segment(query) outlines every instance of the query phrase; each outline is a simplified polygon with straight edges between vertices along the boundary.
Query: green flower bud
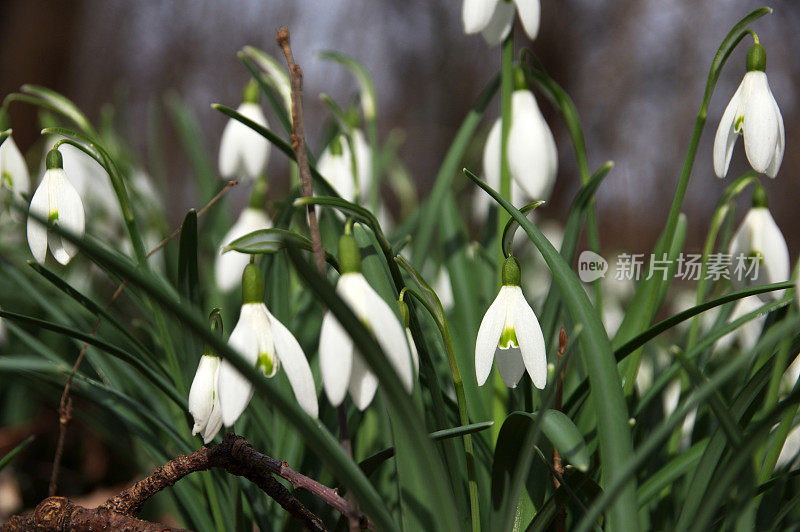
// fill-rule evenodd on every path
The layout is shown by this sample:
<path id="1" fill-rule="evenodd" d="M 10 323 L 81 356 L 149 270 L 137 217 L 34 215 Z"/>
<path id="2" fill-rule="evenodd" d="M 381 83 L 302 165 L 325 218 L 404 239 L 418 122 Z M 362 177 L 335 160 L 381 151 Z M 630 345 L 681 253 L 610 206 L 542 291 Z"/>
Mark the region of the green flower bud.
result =
<path id="1" fill-rule="evenodd" d="M 764 47 L 758 43 L 754 43 L 749 49 L 747 55 L 747 71 L 760 71 L 764 72 L 766 68 L 766 52 Z"/>
<path id="2" fill-rule="evenodd" d="M 4 131 L 10 128 L 10 118 L 8 112 L 5 107 L 0 107 L 0 131 Z"/>
<path id="3" fill-rule="evenodd" d="M 340 237 L 338 248 L 338 258 L 340 266 L 341 274 L 361 272 L 361 257 L 359 248 L 353 237 L 349 234 L 345 234 Z"/>
<path id="4" fill-rule="evenodd" d="M 753 192 L 752 199 L 752 208 L 768 208 L 768 202 L 766 193 L 764 189 L 761 185 L 757 185 Z"/>
<path id="5" fill-rule="evenodd" d="M 407 328 L 409 327 L 410 318 L 410 314 L 408 306 L 403 300 L 398 300 L 398 305 L 404 327 Z"/>
<path id="6" fill-rule="evenodd" d="M 255 303 L 263 303 L 265 290 L 263 278 L 260 269 L 254 263 L 250 263 L 245 268 L 242 277 L 242 295 L 244 304 Z"/>
<path id="7" fill-rule="evenodd" d="M 343 148 L 342 144 L 341 135 L 337 135 L 330 141 L 330 151 L 332 155 L 337 156 L 341 156 L 343 153 Z"/>
<path id="8" fill-rule="evenodd" d="M 528 90 L 528 86 L 526 77 L 523 69 L 520 65 L 516 65 L 513 69 L 514 90 Z"/>
<path id="9" fill-rule="evenodd" d="M 258 103 L 260 90 L 258 83 L 252 78 L 246 85 L 243 91 L 243 95 L 242 100 L 247 103 Z"/>
<path id="10" fill-rule="evenodd" d="M 520 269 L 520 265 L 516 258 L 510 255 L 505 261 L 502 270 L 502 285 L 507 286 L 519 286 L 521 276 Z"/>
<path id="11" fill-rule="evenodd" d="M 48 170 L 53 169 L 63 169 L 63 159 L 58 149 L 54 148 L 48 152 L 46 159 L 46 167 Z"/>

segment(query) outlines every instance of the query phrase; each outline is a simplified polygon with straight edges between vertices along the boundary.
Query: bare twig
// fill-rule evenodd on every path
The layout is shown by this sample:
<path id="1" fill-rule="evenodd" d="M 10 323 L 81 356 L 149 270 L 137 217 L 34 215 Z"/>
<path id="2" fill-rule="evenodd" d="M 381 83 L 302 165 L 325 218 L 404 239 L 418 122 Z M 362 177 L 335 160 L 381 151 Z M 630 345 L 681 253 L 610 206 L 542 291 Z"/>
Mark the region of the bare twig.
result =
<path id="1" fill-rule="evenodd" d="M 48 491 L 49 497 L 53 497 L 57 490 L 57 481 L 62 458 L 67 426 L 71 419 L 72 411 L 72 400 L 70 396 L 70 391 L 74 376 L 82 362 L 88 347 L 88 343 L 84 343 L 73 366 L 62 393 L 59 405 L 59 432 Z M 205 213 L 208 209 L 220 200 L 238 181 L 232 180 L 227 182 L 220 192 L 216 195 L 202 208 L 197 213 L 198 217 Z M 147 254 L 145 258 L 149 258 L 155 253 L 161 249 L 170 241 L 180 234 L 182 227 L 179 226 Z M 104 311 L 108 311 L 124 290 L 128 280 L 124 280 L 113 294 Z M 89 335 L 94 337 L 103 318 L 98 316 Z"/>
<path id="2" fill-rule="evenodd" d="M 337 491 L 291 469 L 286 462 L 266 455 L 253 448 L 244 438 L 228 432 L 221 443 L 201 449 L 189 455 L 180 456 L 157 468 L 153 473 L 107 501 L 98 508 L 88 509 L 73 504 L 63 497 L 51 497 L 42 501 L 33 513 L 13 517 L 2 527 L 3 532 L 30 530 L 77 530 L 120 529 L 149 532 L 172 530 L 164 526 L 139 520 L 135 517 L 141 510 L 145 502 L 157 493 L 173 485 L 188 474 L 215 468 L 221 468 L 232 474 L 244 477 L 253 482 L 307 528 L 313 531 L 324 531 L 325 527 L 320 518 L 306 508 L 292 493 L 274 478 L 275 475 L 287 480 L 295 490 L 306 490 L 346 516 L 350 521 L 358 524 L 359 528 L 373 530 L 373 525 L 364 514 L 355 509 Z"/>

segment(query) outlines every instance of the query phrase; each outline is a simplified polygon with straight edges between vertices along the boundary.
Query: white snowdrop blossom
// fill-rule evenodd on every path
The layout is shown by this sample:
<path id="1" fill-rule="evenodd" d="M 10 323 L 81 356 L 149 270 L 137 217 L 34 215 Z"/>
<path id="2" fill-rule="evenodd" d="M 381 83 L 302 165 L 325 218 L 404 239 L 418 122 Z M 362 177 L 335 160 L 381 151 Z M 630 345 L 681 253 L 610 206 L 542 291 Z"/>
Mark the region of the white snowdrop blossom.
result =
<path id="1" fill-rule="evenodd" d="M 226 251 L 225 247 L 235 240 L 254 231 L 271 228 L 272 224 L 271 220 L 263 210 L 247 206 L 241 213 L 238 219 L 222 239 L 218 256 L 215 262 L 215 277 L 217 285 L 220 289 L 226 292 L 230 291 L 239 285 L 242 274 L 250 259 L 250 255 L 230 250 Z"/>
<path id="2" fill-rule="evenodd" d="M 85 214 L 80 196 L 64 172 L 62 158 L 58 150 L 51 150 L 47 157 L 47 169 L 42 180 L 34 194 L 28 212 L 45 219 L 50 223 L 57 223 L 61 227 L 83 237 L 85 226 Z M 65 266 L 77 252 L 77 248 L 59 235 L 50 233 L 48 226 L 37 221 L 29 215 L 27 226 L 27 239 L 32 253 L 37 262 L 44 263 L 48 246 L 55 259 Z"/>
<path id="3" fill-rule="evenodd" d="M 731 284 L 735 289 L 744 289 L 749 287 L 787 281 L 790 275 L 790 260 L 786 242 L 780 230 L 766 206 L 765 199 L 762 204 L 760 189 L 754 195 L 754 205 L 746 215 L 732 239 L 729 252 L 732 261 Z M 763 301 L 768 302 L 782 297 L 784 290 L 765 292 L 757 296 Z M 750 259 L 755 259 L 757 263 L 753 269 L 758 271 L 749 271 Z M 746 266 L 737 271 L 737 264 L 741 258 Z"/>
<path id="4" fill-rule="evenodd" d="M 238 321 L 229 338 L 229 345 L 250 363 L 259 367 L 267 377 L 273 377 L 282 366 L 299 404 L 310 417 L 317 418 L 318 408 L 316 389 L 310 367 L 302 349 L 290 331 L 272 315 L 263 303 L 264 285 L 260 270 L 255 264 L 250 264 L 245 268 L 242 279 L 243 303 Z M 219 369 L 218 390 L 223 423 L 227 426 L 232 426 L 247 406 L 253 394 L 253 384 L 227 360 L 223 360 Z"/>
<path id="5" fill-rule="evenodd" d="M 487 43 L 491 46 L 496 46 L 508 36 L 513 26 L 515 11 L 518 12 L 526 35 L 532 40 L 537 37 L 540 23 L 540 0 L 464 0 L 462 11 L 462 18 L 465 34 L 472 34 L 481 32 Z"/>
<path id="6" fill-rule="evenodd" d="M 319 173 L 323 175 L 338 194 L 345 200 L 356 203 L 368 197 L 371 183 L 371 152 L 363 134 L 359 129 L 354 129 L 351 135 L 352 143 L 355 148 L 355 158 L 356 172 L 354 177 L 351 147 L 346 136 L 342 134 L 338 135 L 325 149 L 319 159 L 317 166 Z"/>
<path id="7" fill-rule="evenodd" d="M 270 145 L 267 139 L 249 127 L 231 117 L 223 131 L 220 143 L 219 158 L 219 172 L 225 178 L 231 178 L 255 180 L 266 168 L 270 151 Z M 253 82 L 246 87 L 243 102 L 236 111 L 243 116 L 264 127 L 268 126 L 266 118 L 258 103 L 258 86 Z"/>
<path id="8" fill-rule="evenodd" d="M 734 146 L 739 135 L 743 133 L 745 150 L 748 160 L 753 169 L 774 178 L 777 174 L 782 161 L 785 145 L 785 135 L 782 115 L 770 89 L 765 71 L 766 63 L 766 54 L 763 47 L 757 43 L 750 47 L 747 58 L 747 72 L 725 110 L 718 127 L 715 138 L 713 156 L 715 174 L 721 178 L 727 174 Z"/>
<path id="9" fill-rule="evenodd" d="M 546 383 L 547 373 L 546 347 L 541 329 L 535 314 L 527 302 L 519 285 L 520 281 L 519 262 L 512 256 L 508 256 L 503 267 L 502 286 L 497 296 L 483 317 L 477 336 L 475 352 L 475 365 L 477 382 L 480 387 L 486 382 L 494 361 L 505 385 L 514 389 L 526 370 L 537 388 L 543 389 Z"/>
<path id="10" fill-rule="evenodd" d="M 17 194 L 28 194 L 30 189 L 30 175 L 24 158 L 12 136 L 8 136 L 0 145 L 0 190 L 6 189 Z"/>
<path id="11" fill-rule="evenodd" d="M 346 233 L 339 240 L 339 261 L 342 273 L 337 283 L 336 292 L 349 306 L 354 313 L 373 334 L 409 394 L 413 391 L 413 367 L 412 356 L 403 327 L 394 312 L 369 284 L 361 273 L 360 252 L 352 236 Z M 328 312 L 323 319 L 320 335 L 319 353 L 321 374 L 326 395 L 333 406 L 342 404 L 348 389 L 356 407 L 364 411 L 372 401 L 377 390 L 378 380 L 369 368 L 346 331 L 332 313 Z"/>
<path id="12" fill-rule="evenodd" d="M 531 91 L 523 89 L 513 91 L 511 107 L 511 122 L 506 151 L 512 182 L 511 202 L 520 207 L 527 197 L 536 200 L 548 200 L 554 186 L 558 165 L 558 157 L 554 137 L 543 116 Z M 483 167 L 487 183 L 494 188 L 499 190 L 501 178 L 501 119 L 498 118 L 491 129 L 484 148 L 483 157 Z"/>
<path id="13" fill-rule="evenodd" d="M 218 373 L 221 361 L 218 356 L 204 354 L 201 359 L 191 386 L 188 405 L 189 411 L 194 419 L 192 434 L 200 434 L 206 444 L 212 441 L 221 428 L 223 423 L 217 386 Z"/>

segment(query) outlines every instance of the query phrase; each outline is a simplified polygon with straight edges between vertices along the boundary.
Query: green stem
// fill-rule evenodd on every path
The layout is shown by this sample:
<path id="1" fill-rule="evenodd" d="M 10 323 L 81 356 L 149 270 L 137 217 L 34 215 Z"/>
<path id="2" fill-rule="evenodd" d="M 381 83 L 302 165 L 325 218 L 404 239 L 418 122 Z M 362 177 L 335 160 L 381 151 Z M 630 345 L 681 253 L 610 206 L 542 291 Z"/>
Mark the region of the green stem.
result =
<path id="1" fill-rule="evenodd" d="M 446 318 L 441 313 L 441 319 L 425 299 L 415 291 L 406 287 L 401 290 L 401 295 L 407 293 L 414 296 L 426 309 L 432 317 L 440 332 L 445 348 L 457 401 L 460 423 L 468 426 L 469 420 L 463 383 L 453 346 Z M 472 529 L 476 532 L 480 531 L 480 516 L 474 452 L 472 438 L 470 434 L 463 435 L 466 459 L 469 489 Z"/>
<path id="2" fill-rule="evenodd" d="M 511 177 L 507 153 L 508 139 L 512 118 L 511 101 L 514 88 L 513 69 L 514 47 L 512 31 L 502 43 L 501 56 L 501 107 L 500 184 L 499 193 L 511 203 Z M 509 218 L 509 214 L 500 208 L 498 219 L 498 239 L 502 242 L 502 232 Z M 501 268 L 503 263 L 502 254 L 498 262 Z M 498 268 L 498 284 L 500 270 Z"/>

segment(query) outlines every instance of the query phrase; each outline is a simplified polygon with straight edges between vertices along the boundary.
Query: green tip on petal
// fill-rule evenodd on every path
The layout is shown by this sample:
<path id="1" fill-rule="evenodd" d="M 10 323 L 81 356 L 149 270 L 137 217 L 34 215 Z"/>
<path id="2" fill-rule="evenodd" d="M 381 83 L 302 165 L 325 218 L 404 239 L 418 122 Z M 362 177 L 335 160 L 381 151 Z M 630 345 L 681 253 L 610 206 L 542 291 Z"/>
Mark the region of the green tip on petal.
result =
<path id="1" fill-rule="evenodd" d="M 46 159 L 46 167 L 48 170 L 53 169 L 63 169 L 63 159 L 58 149 L 54 148 L 48 152 Z"/>
<path id="2" fill-rule="evenodd" d="M 764 47 L 758 43 L 754 43 L 749 49 L 747 55 L 747 71 L 760 71 L 764 72 L 766 69 L 766 52 Z"/>
<path id="3" fill-rule="evenodd" d="M 752 208 L 768 208 L 768 201 L 765 189 L 759 184 L 755 188 L 753 192 L 752 199 Z"/>
<path id="4" fill-rule="evenodd" d="M 252 78 L 246 85 L 243 91 L 243 102 L 250 103 L 258 103 L 260 90 L 257 82 Z"/>
<path id="5" fill-rule="evenodd" d="M 410 317 L 409 309 L 407 304 L 402 300 L 398 300 L 398 305 L 399 309 L 403 322 L 404 327 L 407 328 L 409 327 Z"/>
<path id="6" fill-rule="evenodd" d="M 519 346 L 519 344 L 514 328 L 505 328 L 502 334 L 498 343 L 499 347 L 503 349 L 515 348 Z"/>
<path id="7" fill-rule="evenodd" d="M 519 286 L 521 277 L 520 268 L 520 264 L 514 256 L 510 256 L 505 259 L 502 271 L 502 284 L 505 286 Z"/>
<path id="8" fill-rule="evenodd" d="M 260 353 L 258 357 L 257 366 L 264 372 L 265 376 L 270 377 L 274 376 L 277 370 L 272 357 L 267 353 Z"/>
<path id="9" fill-rule="evenodd" d="M 348 234 L 344 234 L 339 238 L 338 253 L 338 258 L 340 266 L 340 270 L 342 274 L 360 272 L 361 270 L 361 258 L 360 251 L 357 244 L 352 236 Z"/>
<path id="10" fill-rule="evenodd" d="M 264 298 L 265 289 L 264 284 L 263 277 L 259 268 L 254 263 L 250 263 L 245 268 L 242 277 L 242 292 L 244 304 L 255 303 L 262 303 Z"/>
<path id="11" fill-rule="evenodd" d="M 514 90 L 528 90 L 528 85 L 524 70 L 520 65 L 515 65 L 513 70 Z"/>

